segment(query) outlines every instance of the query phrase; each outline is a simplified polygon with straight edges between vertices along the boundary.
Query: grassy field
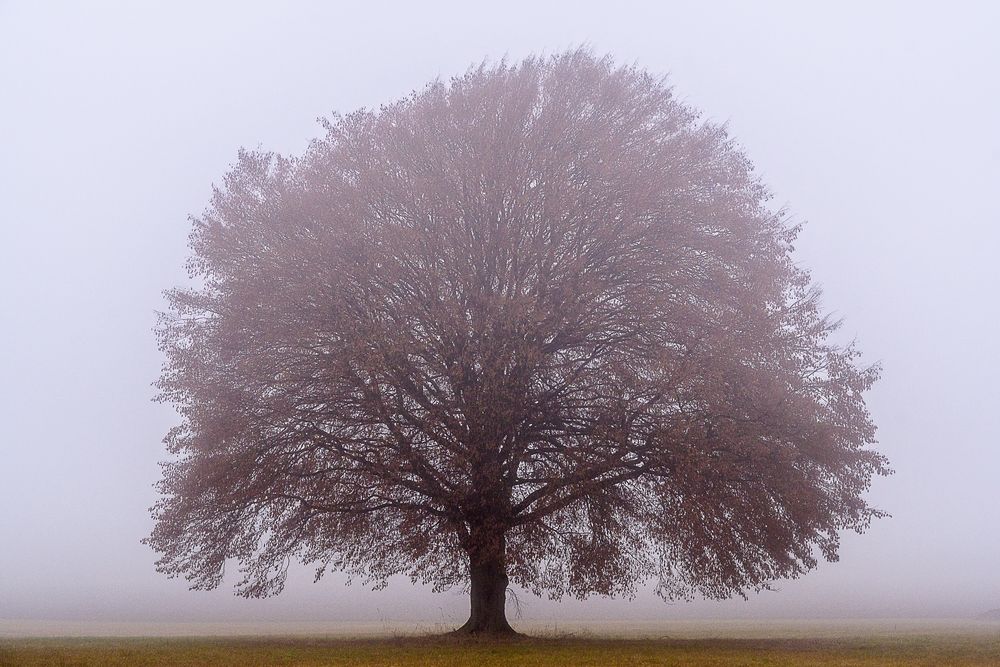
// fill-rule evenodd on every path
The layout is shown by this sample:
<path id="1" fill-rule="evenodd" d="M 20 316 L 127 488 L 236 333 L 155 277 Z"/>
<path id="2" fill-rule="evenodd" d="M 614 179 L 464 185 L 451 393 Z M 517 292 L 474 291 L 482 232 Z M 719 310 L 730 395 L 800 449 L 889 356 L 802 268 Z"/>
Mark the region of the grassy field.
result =
<path id="1" fill-rule="evenodd" d="M 374 665 L 389 666 L 458 666 L 533 665 L 594 666 L 615 665 L 754 666 L 991 665 L 1000 667 L 1000 623 L 953 620 L 782 620 L 565 622 L 554 623 L 524 622 L 517 626 L 532 637 L 497 643 L 441 638 L 448 625 L 433 626 L 384 622 L 379 624 L 281 623 L 142 623 L 116 622 L 20 621 L 0 619 L 0 667 L 19 665 L 115 666 L 119 665 L 250 666 Z"/>
<path id="2" fill-rule="evenodd" d="M 0 638 L 0 666 L 26 665 L 149 666 L 173 665 L 198 666 L 312 666 L 316 665 L 359 666 L 452 666 L 539 665 L 588 666 L 626 665 L 731 666 L 823 665 L 828 666 L 917 665 L 937 666 L 1000 665 L 1000 633 L 950 634 L 823 638 L 743 639 L 609 639 L 568 637 L 525 639 L 495 644 L 482 642 L 413 637 L 389 639 L 269 638 L 145 638 L 123 637 L 93 638 Z"/>

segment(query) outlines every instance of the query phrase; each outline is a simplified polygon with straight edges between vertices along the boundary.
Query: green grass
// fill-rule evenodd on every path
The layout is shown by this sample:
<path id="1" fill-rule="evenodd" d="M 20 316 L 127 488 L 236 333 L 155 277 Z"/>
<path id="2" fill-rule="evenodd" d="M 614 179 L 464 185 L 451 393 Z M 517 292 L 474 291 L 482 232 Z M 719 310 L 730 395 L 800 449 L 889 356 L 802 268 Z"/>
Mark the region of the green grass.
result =
<path id="1" fill-rule="evenodd" d="M 880 665 L 918 665 L 937 666 L 1000 665 L 1000 633 L 973 635 L 928 635 L 847 637 L 828 639 L 583 639 L 579 638 L 523 639 L 500 643 L 434 638 L 356 639 L 282 638 L 255 639 L 239 638 L 46 638 L 0 639 L 0 666 L 26 665 L 107 666 L 131 665 L 148 666 L 175 665 L 196 666 L 312 666 L 316 665 L 359 666 L 472 666 L 523 665 L 606 666 L 610 665 L 719 666 L 836 665 L 840 667 Z"/>

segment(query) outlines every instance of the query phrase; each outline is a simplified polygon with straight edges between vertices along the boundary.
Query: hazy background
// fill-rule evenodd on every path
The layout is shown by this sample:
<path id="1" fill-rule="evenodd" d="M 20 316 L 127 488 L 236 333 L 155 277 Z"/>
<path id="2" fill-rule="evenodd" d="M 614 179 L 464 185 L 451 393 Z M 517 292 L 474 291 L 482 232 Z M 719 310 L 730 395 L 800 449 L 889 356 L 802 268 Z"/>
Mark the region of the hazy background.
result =
<path id="1" fill-rule="evenodd" d="M 250 602 L 231 596 L 232 578 L 218 592 L 196 593 L 153 572 L 154 554 L 138 541 L 148 533 L 163 434 L 176 420 L 169 408 L 149 402 L 161 361 L 151 332 L 163 289 L 183 282 L 189 214 L 200 212 L 241 145 L 298 153 L 320 132 L 316 117 L 393 100 L 435 77 L 448 77 L 485 58 L 557 51 L 581 43 L 670 76 L 680 97 L 729 125 L 777 196 L 805 226 L 796 255 L 824 287 L 826 308 L 846 317 L 845 340 L 857 336 L 868 360 L 884 363 L 884 378 L 869 395 L 882 445 L 898 474 L 875 482 L 873 502 L 894 514 L 862 536 L 846 535 L 839 561 L 749 600 L 665 605 L 651 594 L 629 601 L 550 602 L 522 595 L 525 618 L 628 618 L 900 616 L 970 616 L 1000 605 L 1000 408 L 1000 356 L 997 351 L 1000 218 L 1000 3 L 645 3 L 615 2 L 390 3 L 0 2 L 0 538 L 0 619 L 263 620 L 462 620 L 468 602 L 461 590 L 435 595 L 400 579 L 378 594 L 331 576 L 314 586 L 308 573 L 298 572 L 280 598 Z"/>

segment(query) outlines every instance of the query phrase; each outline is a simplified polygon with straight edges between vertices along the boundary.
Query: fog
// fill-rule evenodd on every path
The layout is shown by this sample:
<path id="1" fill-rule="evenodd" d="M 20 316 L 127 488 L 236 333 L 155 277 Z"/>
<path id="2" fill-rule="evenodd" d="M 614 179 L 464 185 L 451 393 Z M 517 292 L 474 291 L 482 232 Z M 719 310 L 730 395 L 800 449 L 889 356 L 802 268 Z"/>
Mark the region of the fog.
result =
<path id="1" fill-rule="evenodd" d="M 213 592 L 195 592 L 154 572 L 155 553 L 138 541 L 149 533 L 164 432 L 178 420 L 169 407 L 150 402 L 161 362 L 152 332 L 163 289 L 184 283 L 189 214 L 199 213 L 242 145 L 298 154 L 321 130 L 315 118 L 391 101 L 437 77 L 449 77 L 484 59 L 554 52 L 581 44 L 669 76 L 679 96 L 730 128 L 793 219 L 806 222 L 795 256 L 824 288 L 824 307 L 845 319 L 841 340 L 857 338 L 868 362 L 881 361 L 884 376 L 868 397 L 881 445 L 897 474 L 876 480 L 868 498 L 893 517 L 876 521 L 866 535 L 844 535 L 840 561 L 745 600 L 664 604 L 649 591 L 629 600 L 550 601 L 520 594 L 524 619 L 760 617 L 969 617 L 1000 605 L 1000 409 L 1000 356 L 997 351 L 1000 228 L 1000 5 L 989 3 L 756 3 L 504 2 L 476 8 L 473 3 L 39 3 L 0 1 L 0 230 L 0 273 L 0 619 L 204 620 L 463 621 L 468 598 L 459 590 L 436 594 L 400 578 L 378 593 L 334 575 L 314 585 L 309 570 L 295 570 L 282 596 L 251 602 L 232 596 L 233 576 Z"/>

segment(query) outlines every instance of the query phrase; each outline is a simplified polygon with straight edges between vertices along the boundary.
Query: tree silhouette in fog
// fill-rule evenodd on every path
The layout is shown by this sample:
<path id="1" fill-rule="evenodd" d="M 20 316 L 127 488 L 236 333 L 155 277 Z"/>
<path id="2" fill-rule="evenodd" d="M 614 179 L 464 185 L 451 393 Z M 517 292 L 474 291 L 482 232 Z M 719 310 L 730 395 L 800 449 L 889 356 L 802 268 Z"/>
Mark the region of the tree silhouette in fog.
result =
<path id="1" fill-rule="evenodd" d="M 183 419 L 165 440 L 174 456 L 165 464 L 150 545 L 161 553 L 158 569 L 202 589 L 219 585 L 227 560 L 242 564 L 241 595 L 262 596 L 280 592 L 291 560 L 352 573 L 378 586 L 397 573 L 443 588 L 471 584 L 471 615 L 462 632 L 510 633 L 503 604 L 509 583 L 549 596 L 626 595 L 652 577 L 665 599 L 740 595 L 837 557 L 839 529 L 864 530 L 881 513 L 862 498 L 874 475 L 888 473 L 863 396 L 878 372 L 858 365 L 858 353 L 828 340 L 837 324 L 819 312 L 818 292 L 790 256 L 797 229 L 768 205 L 768 192 L 722 127 L 701 121 L 660 78 L 581 50 L 516 63 L 485 64 L 447 83 L 438 81 L 394 104 L 334 118 L 300 158 L 244 151 L 192 229 L 189 269 L 197 287 L 174 290 L 158 330 L 166 361 L 158 389 Z"/>

